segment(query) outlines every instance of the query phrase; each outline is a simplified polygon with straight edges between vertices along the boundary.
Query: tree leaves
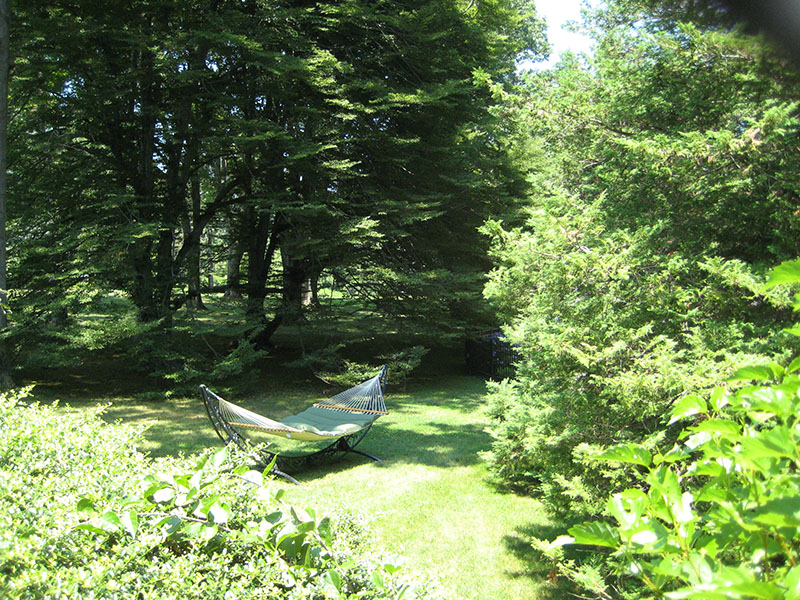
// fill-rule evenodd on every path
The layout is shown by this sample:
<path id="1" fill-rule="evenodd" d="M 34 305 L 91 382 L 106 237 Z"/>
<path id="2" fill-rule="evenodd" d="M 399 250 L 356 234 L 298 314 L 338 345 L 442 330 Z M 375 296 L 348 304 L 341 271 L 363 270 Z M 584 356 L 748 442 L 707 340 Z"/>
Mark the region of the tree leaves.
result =
<path id="1" fill-rule="evenodd" d="M 619 542 L 619 537 L 616 531 L 610 526 L 601 522 L 594 522 L 573 526 L 568 530 L 573 539 L 575 544 L 597 545 L 612 548 L 616 548 Z"/>
<path id="2" fill-rule="evenodd" d="M 631 444 L 625 444 L 612 447 L 605 450 L 601 453 L 592 457 L 599 460 L 607 460 L 640 465 L 648 468 L 652 462 L 652 454 L 647 450 L 639 445 Z"/>

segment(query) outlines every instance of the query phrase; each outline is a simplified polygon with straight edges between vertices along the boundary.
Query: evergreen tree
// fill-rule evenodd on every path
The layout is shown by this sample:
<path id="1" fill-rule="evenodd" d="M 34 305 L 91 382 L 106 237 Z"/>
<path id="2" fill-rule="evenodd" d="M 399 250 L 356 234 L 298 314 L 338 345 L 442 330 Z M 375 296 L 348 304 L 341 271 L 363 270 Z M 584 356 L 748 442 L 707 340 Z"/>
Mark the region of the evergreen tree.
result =
<path id="1" fill-rule="evenodd" d="M 494 465 L 506 480 L 542 494 L 552 508 L 572 515 L 602 510 L 596 491 L 616 488 L 624 479 L 622 472 L 586 459 L 592 444 L 607 445 L 635 439 L 651 446 L 670 442 L 661 420 L 676 397 L 715 385 L 740 364 L 774 360 L 782 347 L 775 332 L 788 315 L 786 298 L 762 296 L 758 284 L 767 268 L 796 254 L 799 162 L 795 151 L 797 79 L 783 58 L 765 41 L 713 19 L 715 7 L 695 2 L 693 11 L 674 10 L 678 3 L 657 3 L 662 10 L 652 12 L 650 2 L 611 2 L 588 21 L 598 39 L 596 54 L 585 65 L 570 57 L 548 72 L 532 77 L 528 123 L 551 170 L 540 173 L 528 224 L 517 231 L 490 224 L 498 266 L 486 291 L 510 325 L 509 332 L 524 354 L 515 383 L 499 387 L 493 397 L 497 424 Z"/>

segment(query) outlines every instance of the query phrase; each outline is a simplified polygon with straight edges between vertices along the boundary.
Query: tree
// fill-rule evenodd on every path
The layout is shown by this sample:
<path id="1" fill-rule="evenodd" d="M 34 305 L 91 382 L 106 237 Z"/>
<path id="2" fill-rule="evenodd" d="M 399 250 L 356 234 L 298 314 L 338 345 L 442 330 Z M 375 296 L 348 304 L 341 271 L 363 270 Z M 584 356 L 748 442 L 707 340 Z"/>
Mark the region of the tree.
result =
<path id="1" fill-rule="evenodd" d="M 540 493 L 554 510 L 573 515 L 603 510 L 595 490 L 619 489 L 628 476 L 618 469 L 602 467 L 587 458 L 593 447 L 635 440 L 651 448 L 672 441 L 662 428 L 662 417 L 676 397 L 712 386 L 738 365 L 775 359 L 785 352 L 774 331 L 789 315 L 785 298 L 761 295 L 758 282 L 768 266 L 795 254 L 798 160 L 790 149 L 797 132 L 795 92 L 798 79 L 775 49 L 761 39 L 712 21 L 704 9 L 694 21 L 676 20 L 681 11 L 650 12 L 650 2 L 612 2 L 590 20 L 598 39 L 597 52 L 585 67 L 573 57 L 531 80 L 529 124 L 551 169 L 541 174 L 527 226 L 514 230 L 490 223 L 497 265 L 486 291 L 509 324 L 508 333 L 524 354 L 516 382 L 498 388 L 493 397 L 497 427 L 493 466 L 507 481 Z"/>
<path id="2" fill-rule="evenodd" d="M 91 2 L 28 3 L 16 9 L 25 32 L 17 41 L 23 61 L 16 93 L 36 96 L 36 105 L 24 107 L 17 130 L 21 142 L 16 150 L 26 184 L 14 190 L 20 277 L 33 323 L 66 297 L 65 289 L 126 290 L 145 330 L 169 331 L 174 313 L 184 300 L 199 303 L 199 244 L 207 227 L 233 222 L 224 236 L 231 251 L 231 267 L 241 264 L 251 338 L 265 347 L 276 329 L 304 317 L 323 272 L 360 297 L 366 307 L 395 320 L 410 331 L 427 323 L 451 334 L 484 315 L 479 308 L 486 245 L 476 230 L 485 215 L 515 212 L 512 198 L 525 188 L 525 169 L 497 138 L 500 129 L 495 86 L 510 89 L 515 81 L 514 60 L 523 52 L 540 50 L 542 27 L 529 3 L 518 0 L 395 2 L 291 2 L 275 6 L 256 2 L 140 0 L 101 9 Z M 188 288 L 186 299 L 175 294 L 182 285 Z M 45 264 L 63 265 L 55 275 Z"/>

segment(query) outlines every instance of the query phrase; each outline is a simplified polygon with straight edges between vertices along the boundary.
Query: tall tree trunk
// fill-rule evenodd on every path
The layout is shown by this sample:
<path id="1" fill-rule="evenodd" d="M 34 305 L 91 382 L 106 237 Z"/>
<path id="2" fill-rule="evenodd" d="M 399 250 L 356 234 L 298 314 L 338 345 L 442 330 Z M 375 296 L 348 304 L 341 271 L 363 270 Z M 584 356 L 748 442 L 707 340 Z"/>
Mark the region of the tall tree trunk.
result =
<path id="1" fill-rule="evenodd" d="M 8 299 L 7 288 L 7 280 L 6 191 L 7 187 L 6 176 L 7 151 L 8 109 L 8 88 L 10 53 L 9 49 L 10 31 L 10 11 L 9 0 L 0 0 L 0 332 L 4 332 L 8 325 L 6 304 Z M 0 388 L 7 389 L 12 386 L 11 369 L 8 353 L 4 340 L 0 339 Z"/>
<path id="2" fill-rule="evenodd" d="M 263 214 L 256 214 L 255 209 L 248 209 L 249 217 L 247 221 L 252 224 L 247 236 L 248 256 L 246 296 L 247 294 L 247 313 L 250 318 L 259 321 L 264 319 L 264 303 L 266 296 L 266 284 L 269 266 L 274 254 L 276 241 L 271 215 Z"/>
<path id="3" fill-rule="evenodd" d="M 287 321 L 294 322 L 302 316 L 303 308 L 310 304 L 312 296 L 311 284 L 308 269 L 307 260 L 294 258 L 288 249 L 281 246 L 281 259 L 283 271 L 283 300 L 281 309 Z"/>
<path id="4" fill-rule="evenodd" d="M 282 298 L 281 303 L 273 318 L 255 337 L 257 347 L 268 347 L 272 336 L 281 325 L 295 323 L 302 317 L 304 304 L 304 300 L 312 298 L 307 271 L 308 267 L 307 261 L 294 259 L 285 248 L 281 245 L 282 279 Z"/>
<path id="5" fill-rule="evenodd" d="M 207 271 L 208 286 L 211 290 L 215 287 L 214 270 L 215 263 L 213 258 L 214 254 L 214 238 L 213 231 L 209 229 L 207 232 L 207 246 L 209 250 L 208 254 Z"/>
<path id="6" fill-rule="evenodd" d="M 249 240 L 248 261 L 248 280 L 246 288 L 247 298 L 247 313 L 250 320 L 256 324 L 256 332 L 252 339 L 258 348 L 266 348 L 270 347 L 270 339 L 283 321 L 284 317 L 283 311 L 279 310 L 273 317 L 272 321 L 267 322 L 264 311 L 264 303 L 267 292 L 266 285 L 268 278 L 269 270 L 278 247 L 279 239 L 284 227 L 279 216 L 262 215 L 258 218 L 247 222 L 255 222 L 256 226 L 251 229 Z"/>
<path id="7" fill-rule="evenodd" d="M 314 301 L 314 293 L 312 279 L 309 277 L 307 277 L 302 280 L 300 295 L 300 305 L 305 308 L 311 306 Z"/>
<path id="8" fill-rule="evenodd" d="M 319 283 L 322 273 L 322 269 L 316 268 L 309 274 L 306 284 L 308 291 L 308 296 L 303 306 L 313 306 L 318 307 L 320 306 L 319 293 Z"/>
<path id="9" fill-rule="evenodd" d="M 226 270 L 226 279 L 225 298 L 241 298 L 241 264 L 244 253 L 244 247 L 239 239 L 235 239 L 229 246 L 227 251 Z"/>
<path id="10" fill-rule="evenodd" d="M 157 319 L 157 310 L 154 304 L 154 285 L 151 254 L 152 246 L 152 241 L 146 238 L 136 240 L 130 245 L 128 254 L 130 263 L 133 268 L 134 278 L 131 284 L 131 299 L 137 309 L 139 321 L 150 322 Z"/>
<path id="11" fill-rule="evenodd" d="M 136 192 L 136 217 L 146 224 L 153 220 L 153 208 L 156 204 L 155 199 L 155 172 L 154 155 L 156 147 L 156 110 L 158 87 L 154 73 L 154 58 L 149 50 L 142 50 L 138 57 L 138 67 L 142 70 L 140 124 L 136 173 L 131 182 Z M 131 298 L 137 309 L 139 319 L 144 322 L 151 322 L 159 319 L 159 310 L 156 292 L 152 251 L 154 239 L 148 236 L 136 240 L 129 246 L 129 260 L 134 272 L 134 279 L 132 283 Z M 114 132 L 108 132 L 113 139 Z"/>
<path id="12" fill-rule="evenodd" d="M 190 310 L 206 309 L 201 296 L 201 245 L 198 243 L 192 245 L 186 257 L 187 263 L 187 271 L 188 287 L 186 305 Z M 193 177 L 191 185 L 192 215 L 185 218 L 184 233 L 185 238 L 191 235 L 191 231 L 197 227 L 197 223 L 201 207 L 201 198 L 200 181 L 198 177 Z"/>

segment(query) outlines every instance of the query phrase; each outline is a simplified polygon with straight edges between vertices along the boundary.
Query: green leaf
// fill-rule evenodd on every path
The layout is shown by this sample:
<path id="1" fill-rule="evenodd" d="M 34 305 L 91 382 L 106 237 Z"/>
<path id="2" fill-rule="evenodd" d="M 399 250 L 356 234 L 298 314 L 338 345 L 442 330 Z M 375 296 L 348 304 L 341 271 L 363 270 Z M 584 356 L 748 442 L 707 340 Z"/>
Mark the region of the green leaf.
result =
<path id="1" fill-rule="evenodd" d="M 106 531 L 113 532 L 117 531 L 123 527 L 123 524 L 120 518 L 114 511 L 109 511 L 101 515 L 100 519 Z"/>
<path id="2" fill-rule="evenodd" d="M 203 529 L 205 525 L 203 523 L 193 522 L 182 522 L 181 533 L 190 538 L 196 538 L 200 537 Z"/>
<path id="3" fill-rule="evenodd" d="M 333 535 L 332 523 L 329 517 L 323 517 L 318 524 L 317 529 L 318 534 L 323 541 L 327 544 L 331 543 Z"/>
<path id="4" fill-rule="evenodd" d="M 610 513 L 619 522 L 621 529 L 628 529 L 633 527 L 639 522 L 647 507 L 648 499 L 643 491 L 636 489 L 628 489 L 621 493 L 615 494 L 609 499 L 607 506 Z"/>
<path id="5" fill-rule="evenodd" d="M 641 522 L 634 530 L 625 533 L 631 543 L 649 550 L 656 550 L 664 546 L 667 542 L 670 534 L 660 521 L 656 520 L 646 521 Z"/>
<path id="6" fill-rule="evenodd" d="M 333 587 L 337 592 L 342 593 L 342 578 L 340 574 L 334 569 L 329 569 L 325 574 L 324 578 L 326 583 Z"/>
<path id="7" fill-rule="evenodd" d="M 204 453 L 198 460 L 195 465 L 195 470 L 198 471 L 202 470 L 204 468 L 208 461 L 208 455 Z"/>
<path id="8" fill-rule="evenodd" d="M 750 460 L 754 460 L 760 458 L 794 458 L 796 450 L 795 443 L 788 428 L 782 426 L 761 432 L 755 437 L 742 439 L 741 444 L 743 458 Z"/>
<path id="9" fill-rule="evenodd" d="M 652 455 L 647 449 L 635 444 L 624 444 L 609 448 L 598 455 L 592 456 L 593 459 L 621 462 L 649 467 L 652 463 Z"/>
<path id="10" fill-rule="evenodd" d="M 775 377 L 773 371 L 767 366 L 748 366 L 738 369 L 727 381 L 736 381 L 743 380 L 747 381 L 751 380 L 762 381 L 772 381 Z"/>
<path id="11" fill-rule="evenodd" d="M 104 529 L 99 527 L 95 524 L 90 522 L 85 522 L 87 523 L 82 523 L 74 527 L 75 530 L 84 530 L 99 535 L 107 535 L 108 531 Z"/>
<path id="12" fill-rule="evenodd" d="M 229 507 L 226 506 L 219 503 L 215 503 L 208 509 L 208 515 L 209 519 L 215 523 L 224 524 L 228 522 L 229 516 Z"/>
<path id="13" fill-rule="evenodd" d="M 788 527 L 795 528 L 800 527 L 800 495 L 780 497 L 770 500 L 757 508 L 753 520 L 759 523 L 770 526 L 779 527 Z"/>
<path id="14" fill-rule="evenodd" d="M 681 446 L 676 444 L 665 454 L 659 454 L 653 457 L 653 461 L 655 465 L 666 464 L 671 464 L 678 461 L 683 460 L 692 456 Z"/>
<path id="15" fill-rule="evenodd" d="M 783 420 L 796 414 L 795 401 L 798 389 L 796 382 L 788 382 L 777 386 L 759 387 L 750 389 L 740 394 L 742 398 L 748 400 L 750 404 L 748 416 L 756 422 L 766 422 L 772 416 L 777 416 Z"/>
<path id="16" fill-rule="evenodd" d="M 792 260 L 790 261 L 785 261 L 773 269 L 767 282 L 765 283 L 764 288 L 766 290 L 781 284 L 787 284 L 800 283 L 800 260 Z"/>
<path id="17" fill-rule="evenodd" d="M 800 565 L 798 565 L 789 570 L 784 580 L 784 585 L 786 589 L 785 594 L 785 600 L 800 600 Z"/>
<path id="18" fill-rule="evenodd" d="M 646 480 L 651 485 L 651 497 L 653 492 L 657 492 L 670 504 L 680 502 L 682 493 L 680 482 L 676 473 L 666 465 L 661 465 L 647 475 Z"/>
<path id="19" fill-rule="evenodd" d="M 588 522 L 569 528 L 568 533 L 573 536 L 576 544 L 594 545 L 615 548 L 619 547 L 619 536 L 617 531 L 608 524 L 604 522 Z"/>
<path id="20" fill-rule="evenodd" d="M 772 583 L 752 581 L 750 582 L 727 585 L 715 583 L 702 584 L 691 588 L 683 588 L 664 594 L 664 598 L 671 600 L 742 600 L 746 599 L 765 600 L 783 600 L 782 590 Z"/>
<path id="21" fill-rule="evenodd" d="M 175 497 L 176 492 L 174 488 L 170 487 L 161 487 L 152 494 L 152 499 L 154 503 L 161 504 L 165 504 L 171 502 Z"/>
<path id="22" fill-rule="evenodd" d="M 708 419 L 690 428 L 691 431 L 696 432 L 703 432 L 733 435 L 739 435 L 741 428 L 736 422 L 724 419 Z"/>
<path id="23" fill-rule="evenodd" d="M 727 389 L 721 386 L 715 387 L 710 396 L 709 401 L 710 407 L 716 412 L 720 411 L 731 402 L 730 401 Z"/>
<path id="24" fill-rule="evenodd" d="M 402 565 L 394 563 L 386 562 L 382 566 L 385 571 L 391 575 L 396 573 L 402 569 Z"/>
<path id="25" fill-rule="evenodd" d="M 791 362 L 787 368 L 786 369 L 786 374 L 791 373 L 800 369 L 800 355 L 793 360 Z"/>
<path id="26" fill-rule="evenodd" d="M 654 573 L 666 576 L 674 580 L 678 581 L 682 578 L 683 564 L 675 559 L 674 555 L 666 555 L 654 568 Z"/>
<path id="27" fill-rule="evenodd" d="M 773 362 L 768 365 L 768 367 L 771 371 L 773 375 L 773 380 L 779 380 L 785 375 L 785 370 L 783 366 L 776 362 Z"/>
<path id="28" fill-rule="evenodd" d="M 169 536 L 173 535 L 180 530 L 184 522 L 180 517 L 176 516 L 170 516 L 161 521 L 158 525 L 166 525 L 167 529 L 166 531 Z"/>
<path id="29" fill-rule="evenodd" d="M 122 528 L 133 538 L 135 538 L 138 531 L 139 522 L 138 513 L 131 511 L 123 513 L 119 516 Z"/>
<path id="30" fill-rule="evenodd" d="M 785 328 L 781 331 L 788 333 L 797 337 L 800 337 L 800 323 L 789 328 Z"/>
<path id="31" fill-rule="evenodd" d="M 206 524 L 202 526 L 199 537 L 202 541 L 207 542 L 214 538 L 218 532 L 218 526 L 215 524 Z"/>
<path id="32" fill-rule="evenodd" d="M 212 463 L 215 468 L 219 469 L 224 463 L 227 457 L 227 447 L 223 447 L 213 453 L 212 458 Z"/>
<path id="33" fill-rule="evenodd" d="M 680 399 L 673 408 L 669 425 L 681 419 L 698 414 L 707 414 L 707 403 L 697 395 L 687 395 Z"/>
<path id="34" fill-rule="evenodd" d="M 382 590 L 386 590 L 386 585 L 384 576 L 380 571 L 376 570 L 371 574 L 372 581 L 378 589 Z"/>

